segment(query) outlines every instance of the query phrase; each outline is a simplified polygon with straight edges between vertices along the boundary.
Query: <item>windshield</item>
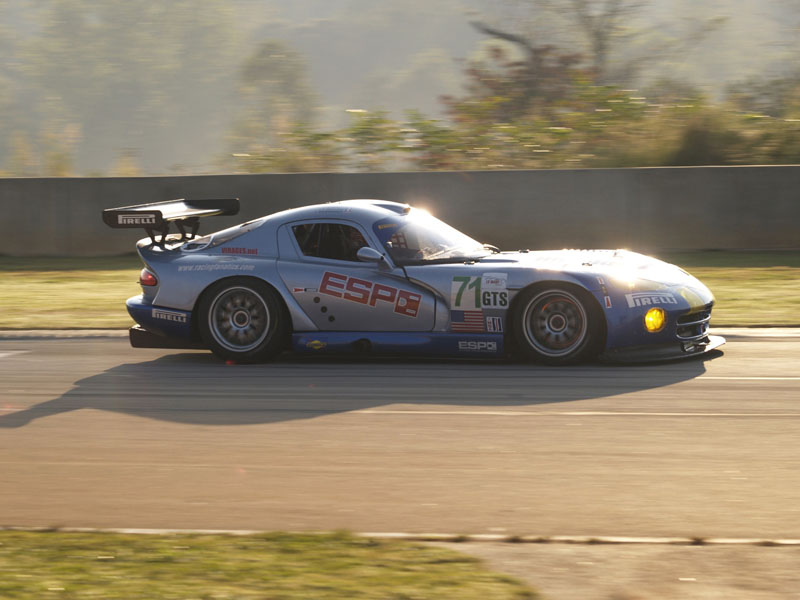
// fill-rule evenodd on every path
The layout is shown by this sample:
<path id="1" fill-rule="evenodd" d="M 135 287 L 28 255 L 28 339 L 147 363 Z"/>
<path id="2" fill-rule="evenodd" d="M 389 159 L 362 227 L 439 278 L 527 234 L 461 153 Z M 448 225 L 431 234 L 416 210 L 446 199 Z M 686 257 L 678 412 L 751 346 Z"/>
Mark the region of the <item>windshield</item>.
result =
<path id="1" fill-rule="evenodd" d="M 491 253 L 483 245 L 423 211 L 413 209 L 410 213 L 391 217 L 377 221 L 373 226 L 374 232 L 395 263 L 401 265 L 408 265 L 435 262 L 454 262 L 485 257 Z"/>

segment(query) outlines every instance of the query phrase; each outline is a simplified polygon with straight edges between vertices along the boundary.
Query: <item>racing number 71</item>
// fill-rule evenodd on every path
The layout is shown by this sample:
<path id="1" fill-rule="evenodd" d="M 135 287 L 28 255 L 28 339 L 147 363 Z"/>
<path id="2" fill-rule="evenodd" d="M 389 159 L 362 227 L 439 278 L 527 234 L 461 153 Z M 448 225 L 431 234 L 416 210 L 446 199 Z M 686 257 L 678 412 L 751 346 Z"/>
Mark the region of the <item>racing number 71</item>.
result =
<path id="1" fill-rule="evenodd" d="M 466 289 L 475 289 L 475 307 L 481 307 L 481 277 L 457 276 L 453 277 L 453 282 L 460 282 L 461 284 L 456 294 L 455 305 L 457 307 L 461 306 L 462 297 Z"/>

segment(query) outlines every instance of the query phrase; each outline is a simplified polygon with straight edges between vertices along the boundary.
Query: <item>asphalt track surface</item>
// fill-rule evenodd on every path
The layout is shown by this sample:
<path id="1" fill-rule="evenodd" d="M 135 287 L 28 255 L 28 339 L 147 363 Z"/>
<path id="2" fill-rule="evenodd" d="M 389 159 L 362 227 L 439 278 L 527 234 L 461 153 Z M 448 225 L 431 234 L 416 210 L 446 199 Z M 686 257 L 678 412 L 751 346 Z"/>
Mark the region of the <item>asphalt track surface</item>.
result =
<path id="1" fill-rule="evenodd" d="M 596 365 L 564 368 L 454 360 L 425 361 L 286 357 L 270 365 L 225 365 L 207 353 L 132 349 L 125 339 L 0 339 L 0 526 L 44 526 L 297 530 L 349 529 L 364 532 L 438 532 L 542 535 L 800 538 L 800 338 L 762 329 L 757 337 L 729 336 L 728 345 L 704 359 L 643 366 Z"/>

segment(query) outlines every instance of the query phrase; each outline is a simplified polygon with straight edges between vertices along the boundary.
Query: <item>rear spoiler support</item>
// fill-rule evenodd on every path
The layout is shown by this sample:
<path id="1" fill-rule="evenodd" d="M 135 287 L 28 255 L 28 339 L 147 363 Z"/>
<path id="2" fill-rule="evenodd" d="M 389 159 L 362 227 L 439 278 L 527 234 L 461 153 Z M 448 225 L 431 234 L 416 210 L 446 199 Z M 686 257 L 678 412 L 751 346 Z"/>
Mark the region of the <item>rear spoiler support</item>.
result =
<path id="1" fill-rule="evenodd" d="M 200 218 L 211 216 L 236 215 L 239 211 L 239 198 L 232 199 L 179 199 L 153 203 L 106 209 L 103 212 L 103 221 L 112 228 L 144 228 L 154 245 L 164 248 L 167 241 L 171 224 L 175 224 L 181 236 L 178 241 L 182 242 L 195 238 L 198 232 Z"/>
<path id="2" fill-rule="evenodd" d="M 178 221 L 175 222 L 176 226 L 181 234 L 180 240 L 184 241 L 195 238 L 199 229 L 200 222 L 198 217 L 193 217 Z M 191 227 L 191 231 L 187 236 L 185 226 Z"/>
<path id="3" fill-rule="evenodd" d="M 181 235 L 177 241 L 182 242 L 190 240 L 195 238 L 199 229 L 199 217 L 190 217 L 183 219 L 173 221 Z M 153 244 L 163 248 L 165 247 L 166 239 L 169 233 L 170 221 L 165 221 L 164 228 L 157 230 L 145 227 L 146 232 L 150 238 Z M 160 240 L 156 240 L 156 234 L 162 235 Z M 186 231 L 186 226 L 192 227 L 190 232 Z"/>

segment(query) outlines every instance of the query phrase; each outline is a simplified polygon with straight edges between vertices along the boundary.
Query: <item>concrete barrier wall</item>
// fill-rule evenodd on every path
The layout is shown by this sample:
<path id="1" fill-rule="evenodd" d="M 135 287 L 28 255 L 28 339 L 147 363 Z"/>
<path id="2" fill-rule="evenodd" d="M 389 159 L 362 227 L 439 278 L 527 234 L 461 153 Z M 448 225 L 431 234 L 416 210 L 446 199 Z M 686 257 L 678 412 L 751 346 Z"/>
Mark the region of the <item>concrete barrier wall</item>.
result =
<path id="1" fill-rule="evenodd" d="M 202 234 L 282 209 L 350 198 L 383 198 L 422 207 L 479 240 L 507 249 L 582 248 L 629 248 L 642 251 L 676 249 L 800 248 L 800 166 L 768 167 L 721 167 L 463 172 L 277 174 L 134 178 L 104 178 L 0 179 L 0 256 L 68 256 L 113 255 L 131 252 L 136 239 L 145 235 L 137 230 L 112 230 L 102 223 L 101 212 L 104 208 L 179 198 L 240 197 L 242 206 L 240 216 L 206 219 L 201 226 Z"/>

